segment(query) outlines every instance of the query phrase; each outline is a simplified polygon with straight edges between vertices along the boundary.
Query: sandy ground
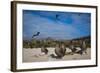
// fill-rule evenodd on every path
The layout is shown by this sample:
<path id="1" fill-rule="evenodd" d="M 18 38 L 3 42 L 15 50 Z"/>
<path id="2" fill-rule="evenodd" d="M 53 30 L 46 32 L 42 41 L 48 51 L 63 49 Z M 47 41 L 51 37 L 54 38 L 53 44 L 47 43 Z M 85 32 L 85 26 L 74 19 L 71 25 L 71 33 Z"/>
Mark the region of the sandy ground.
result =
<path id="1" fill-rule="evenodd" d="M 53 54 L 55 54 L 54 49 L 56 48 L 47 48 L 49 52 L 47 53 L 49 54 L 45 55 L 43 53 L 42 54 L 40 49 L 42 48 L 38 48 L 34 49 L 36 48 L 32 49 L 28 48 L 23 48 L 23 62 L 38 62 L 51 61 L 56 61 L 69 60 L 80 60 L 91 59 L 91 50 L 89 47 L 87 50 L 87 54 L 79 55 L 81 54 L 76 54 L 70 55 L 72 54 L 67 54 L 61 59 L 52 58 L 50 55 Z M 71 51 L 71 50 L 67 48 L 66 49 L 66 53 L 72 52 Z M 77 49 L 81 50 L 78 48 L 77 48 Z"/>

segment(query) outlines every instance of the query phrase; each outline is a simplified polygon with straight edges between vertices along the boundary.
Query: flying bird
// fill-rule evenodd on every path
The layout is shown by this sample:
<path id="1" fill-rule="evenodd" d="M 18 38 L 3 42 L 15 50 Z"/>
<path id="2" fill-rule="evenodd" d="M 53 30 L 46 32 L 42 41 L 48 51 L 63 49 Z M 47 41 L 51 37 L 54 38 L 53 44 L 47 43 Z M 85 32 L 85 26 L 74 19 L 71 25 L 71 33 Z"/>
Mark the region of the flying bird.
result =
<path id="1" fill-rule="evenodd" d="M 33 34 L 32 38 L 39 35 L 41 33 L 39 32 L 35 33 L 37 34 Z"/>
<path id="2" fill-rule="evenodd" d="M 56 15 L 56 19 L 58 19 L 59 15 Z"/>

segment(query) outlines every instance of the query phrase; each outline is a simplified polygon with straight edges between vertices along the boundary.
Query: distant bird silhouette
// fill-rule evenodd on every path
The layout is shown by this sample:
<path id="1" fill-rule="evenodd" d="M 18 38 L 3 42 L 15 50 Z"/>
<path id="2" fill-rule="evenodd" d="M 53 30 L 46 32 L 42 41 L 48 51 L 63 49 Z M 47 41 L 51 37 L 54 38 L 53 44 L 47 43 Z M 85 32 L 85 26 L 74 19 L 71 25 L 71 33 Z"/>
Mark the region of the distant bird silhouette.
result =
<path id="1" fill-rule="evenodd" d="M 59 15 L 56 15 L 56 19 L 58 19 Z"/>
<path id="2" fill-rule="evenodd" d="M 34 38 L 34 37 L 39 35 L 41 33 L 39 32 L 35 33 L 37 34 L 33 34 L 32 38 Z"/>

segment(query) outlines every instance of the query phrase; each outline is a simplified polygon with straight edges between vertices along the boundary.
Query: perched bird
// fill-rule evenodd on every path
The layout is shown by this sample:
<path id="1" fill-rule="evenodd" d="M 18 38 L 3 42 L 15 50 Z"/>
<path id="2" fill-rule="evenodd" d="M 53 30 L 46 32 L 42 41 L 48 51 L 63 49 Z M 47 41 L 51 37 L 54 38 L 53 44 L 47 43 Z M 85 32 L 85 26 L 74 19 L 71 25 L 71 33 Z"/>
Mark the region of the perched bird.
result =
<path id="1" fill-rule="evenodd" d="M 72 56 L 76 51 L 77 50 L 73 43 L 73 41 L 70 41 L 69 49 L 72 51 Z"/>
<path id="2" fill-rule="evenodd" d="M 76 49 L 77 50 L 75 46 L 74 45 L 70 45 L 69 48 L 70 50 L 71 48 L 72 53 L 75 53 Z"/>
<path id="3" fill-rule="evenodd" d="M 80 44 L 81 52 L 81 56 L 83 53 L 87 54 L 87 50 L 86 52 L 87 48 L 86 43 L 85 41 L 81 41 L 83 42 Z"/>
<path id="4" fill-rule="evenodd" d="M 58 46 L 55 48 L 55 52 L 57 56 L 57 58 L 61 58 L 65 55 L 66 49 L 64 45 L 60 45 L 62 46 Z"/>
<path id="5" fill-rule="evenodd" d="M 48 54 L 48 49 L 44 47 L 42 47 L 41 49 L 41 53 L 42 52 L 46 54 Z"/>

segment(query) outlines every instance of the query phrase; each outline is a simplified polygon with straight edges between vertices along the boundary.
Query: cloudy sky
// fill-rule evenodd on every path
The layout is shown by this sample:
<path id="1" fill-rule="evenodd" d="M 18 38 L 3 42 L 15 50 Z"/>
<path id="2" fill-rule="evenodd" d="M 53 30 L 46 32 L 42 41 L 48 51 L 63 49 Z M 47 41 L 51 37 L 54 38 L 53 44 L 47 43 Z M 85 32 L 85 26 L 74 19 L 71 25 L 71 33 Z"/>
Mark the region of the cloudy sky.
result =
<path id="1" fill-rule="evenodd" d="M 37 34 L 35 33 L 40 32 L 40 34 L 39 35 L 34 38 L 36 38 L 40 39 L 50 37 L 54 39 L 65 39 L 67 40 L 75 38 L 82 37 L 90 35 L 91 31 L 90 33 L 91 25 L 91 14 L 89 13 L 83 13 L 67 12 L 63 12 L 47 11 L 41 11 L 27 10 L 23 10 L 23 38 L 26 39 L 31 39 L 32 37 L 32 35 Z"/>

